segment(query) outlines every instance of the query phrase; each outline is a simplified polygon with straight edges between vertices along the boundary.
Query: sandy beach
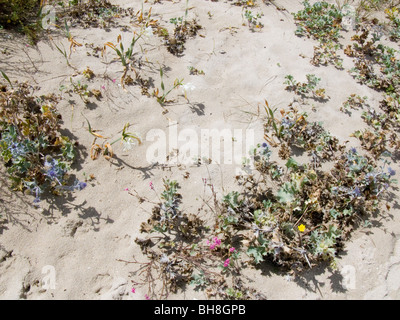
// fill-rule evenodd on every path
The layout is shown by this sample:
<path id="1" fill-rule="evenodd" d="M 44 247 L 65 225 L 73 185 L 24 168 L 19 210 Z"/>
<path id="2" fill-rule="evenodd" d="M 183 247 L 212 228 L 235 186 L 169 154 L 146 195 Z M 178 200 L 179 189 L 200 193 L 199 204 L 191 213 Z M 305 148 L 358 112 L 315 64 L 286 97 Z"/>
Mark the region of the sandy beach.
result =
<path id="1" fill-rule="evenodd" d="M 163 38 L 152 29 L 135 43 L 135 69 L 146 85 L 140 85 L 132 70 L 128 74 L 134 79 L 132 84 L 123 77 L 124 69 L 115 52 L 109 46 L 102 52 L 107 42 L 116 44 L 118 36 L 127 48 L 134 31 L 140 32 L 135 15 L 121 15 L 105 27 L 86 27 L 72 19 L 68 20 L 70 33 L 78 45 L 71 47 L 62 27 L 50 27 L 34 46 L 25 37 L 10 30 L 0 30 L 2 42 L 0 67 L 12 81 L 26 82 L 37 87 L 36 96 L 52 93 L 62 96 L 57 108 L 63 119 L 61 132 L 77 142 L 77 157 L 72 166 L 72 175 L 88 184 L 85 188 L 62 197 L 45 197 L 36 208 L 33 204 L 34 196 L 10 190 L 5 167 L 1 164 L 0 203 L 0 299 L 143 300 L 148 293 L 146 285 L 138 285 L 133 272 L 138 267 L 126 261 L 146 261 L 136 239 L 145 237 L 140 232 L 141 224 L 149 219 L 153 205 L 146 201 L 141 203 L 135 194 L 157 203 L 165 178 L 179 182 L 182 197 L 181 210 L 195 214 L 206 207 L 203 200 L 212 198 L 212 193 L 204 188 L 204 178 L 211 182 L 216 194 L 220 198 L 237 188 L 235 176 L 243 172 L 241 164 L 250 147 L 264 142 L 265 102 L 278 110 L 294 105 L 309 116 L 308 120 L 318 122 L 342 143 L 361 149 L 360 141 L 351 134 L 368 127 L 361 117 L 363 109 L 351 109 L 351 116 L 340 110 L 351 93 L 368 97 L 368 105 L 378 108 L 383 94 L 359 82 L 347 71 L 354 67 L 353 58 L 343 53 L 355 30 L 342 30 L 338 53 L 343 60 L 343 69 L 338 69 L 332 64 L 316 66 L 310 63 L 317 40 L 295 35 L 296 26 L 292 13 L 303 9 L 302 2 L 289 0 L 257 1 L 253 7 L 234 6 L 233 1 L 190 0 L 187 5 L 185 1 L 110 0 L 112 4 L 136 13 L 142 9 L 148 13 L 151 7 L 151 17 L 172 34 L 174 26 L 170 19 L 184 17 L 189 21 L 196 20 L 199 27 L 196 35 L 186 40 L 182 54 L 174 55 L 168 49 Z M 270 300 L 400 299 L 400 226 L 398 190 L 394 185 L 391 199 L 382 201 L 382 209 L 371 220 L 371 226 L 355 229 L 337 257 L 337 270 L 333 271 L 324 264 L 304 271 L 297 279 L 269 262 L 258 268 L 250 265 L 242 271 L 245 284 Z M 143 143 L 130 146 L 119 142 L 112 145 L 114 156 L 111 160 L 101 156 L 94 160 L 90 156 L 94 138 L 88 129 L 88 123 L 99 134 L 113 141 L 119 138 L 125 124 L 129 123 L 129 131 L 138 135 Z M 321 79 L 319 86 L 326 89 L 327 100 L 303 98 L 286 89 L 285 76 L 290 74 L 299 81 L 305 81 L 307 74 L 314 74 Z M 238 142 L 235 149 L 212 150 L 202 137 L 213 130 L 224 133 L 222 140 Z M 169 295 L 168 299 L 208 299 L 207 292 L 188 285 Z M 170 92 L 166 98 L 173 101 L 162 106 L 152 94 L 163 85 L 168 91 L 177 79 L 183 79 L 183 84 Z M 86 83 L 89 89 L 102 94 L 97 98 L 91 95 L 87 104 L 72 88 L 77 83 Z M 245 10 L 251 10 L 263 27 L 250 27 L 245 15 Z M 390 167 L 400 173 L 398 158 L 394 157 Z M 204 220 L 211 221 L 211 211 L 203 210 Z M 308 161 L 304 154 L 294 155 L 298 162 Z M 69 64 L 56 46 L 66 49 Z M 89 80 L 83 72 L 86 68 L 95 74 Z M 280 162 L 277 148 L 272 157 Z M 390 44 L 398 50 L 399 41 Z"/>

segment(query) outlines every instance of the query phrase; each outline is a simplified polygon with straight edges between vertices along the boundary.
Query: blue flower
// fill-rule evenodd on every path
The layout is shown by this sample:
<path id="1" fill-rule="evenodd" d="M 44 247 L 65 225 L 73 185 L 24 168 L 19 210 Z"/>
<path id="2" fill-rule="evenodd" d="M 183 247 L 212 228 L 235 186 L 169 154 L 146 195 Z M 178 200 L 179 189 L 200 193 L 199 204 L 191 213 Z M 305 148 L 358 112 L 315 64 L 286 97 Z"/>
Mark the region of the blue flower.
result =
<path id="1" fill-rule="evenodd" d="M 360 187 L 355 187 L 355 188 L 351 193 L 351 195 L 355 197 L 359 197 L 361 196 L 361 192 L 359 188 Z"/>
<path id="2" fill-rule="evenodd" d="M 84 189 L 85 187 L 86 189 L 87 183 L 78 181 L 76 181 L 74 186 L 76 190 L 79 190 L 80 191 Z"/>
<path id="3" fill-rule="evenodd" d="M 47 171 L 46 175 L 53 179 L 57 178 L 58 175 L 56 171 L 57 170 L 51 169 Z"/>
<path id="4" fill-rule="evenodd" d="M 371 182 L 376 183 L 376 181 L 377 173 L 374 172 L 370 172 L 365 175 L 365 180 L 368 182 L 366 183 Z"/>
<path id="5" fill-rule="evenodd" d="M 390 176 L 394 176 L 396 173 L 395 169 L 394 171 L 390 166 L 388 169 L 388 172 Z"/>
<path id="6" fill-rule="evenodd" d="M 24 145 L 20 143 L 16 142 L 14 142 L 7 148 L 9 149 L 11 153 L 13 158 L 17 158 L 17 157 L 25 155 L 27 152 Z"/>
<path id="7" fill-rule="evenodd" d="M 65 190 L 72 191 L 76 190 L 80 191 L 87 187 L 87 183 L 79 181 L 80 180 L 75 180 L 74 184 L 71 186 L 63 186 L 62 188 Z"/>
<path id="8" fill-rule="evenodd" d="M 61 166 L 61 164 L 55 159 L 50 159 L 49 161 L 47 158 L 44 164 L 46 172 L 44 174 L 52 180 L 56 180 L 60 185 L 63 184 L 59 181 L 62 180 L 66 172 L 65 171 Z"/>
<path id="9" fill-rule="evenodd" d="M 33 202 L 35 204 L 33 205 L 38 205 L 38 204 L 41 200 L 40 201 L 40 196 L 43 191 L 41 189 L 34 180 L 33 182 L 25 182 L 25 186 L 29 189 L 31 193 L 35 194 L 35 198 Z"/>
<path id="10" fill-rule="evenodd" d="M 281 125 L 286 129 L 287 129 L 293 126 L 294 122 L 294 121 L 288 118 L 284 118 L 283 120 L 282 118 Z"/>

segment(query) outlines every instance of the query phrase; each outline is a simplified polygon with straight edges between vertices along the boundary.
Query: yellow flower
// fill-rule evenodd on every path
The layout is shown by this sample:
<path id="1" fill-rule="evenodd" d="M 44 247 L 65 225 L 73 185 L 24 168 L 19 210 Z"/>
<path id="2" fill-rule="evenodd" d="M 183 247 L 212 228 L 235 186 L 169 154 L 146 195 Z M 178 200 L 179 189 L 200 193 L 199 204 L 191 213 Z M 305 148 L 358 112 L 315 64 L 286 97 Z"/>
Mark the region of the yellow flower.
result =
<path id="1" fill-rule="evenodd" d="M 301 232 L 304 232 L 306 227 L 304 226 L 306 225 L 302 224 L 298 226 L 298 230 Z"/>

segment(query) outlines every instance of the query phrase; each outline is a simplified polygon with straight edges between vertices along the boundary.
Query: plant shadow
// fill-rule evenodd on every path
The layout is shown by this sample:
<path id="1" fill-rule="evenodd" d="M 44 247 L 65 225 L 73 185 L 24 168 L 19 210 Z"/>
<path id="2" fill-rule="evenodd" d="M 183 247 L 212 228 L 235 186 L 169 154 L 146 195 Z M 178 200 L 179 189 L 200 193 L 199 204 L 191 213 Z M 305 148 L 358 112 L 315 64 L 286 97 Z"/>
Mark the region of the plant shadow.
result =
<path id="1" fill-rule="evenodd" d="M 85 199 L 82 203 L 78 204 L 75 203 L 75 197 L 71 194 L 63 196 L 58 196 L 50 195 L 44 199 L 48 204 L 48 208 L 44 209 L 42 214 L 46 219 L 48 224 L 52 224 L 56 222 L 59 218 L 57 213 L 61 212 L 62 216 L 66 216 L 74 212 L 76 212 L 79 219 L 85 220 L 91 226 L 92 230 L 98 232 L 100 229 L 100 224 L 103 220 L 106 224 L 110 224 L 115 222 L 111 218 L 102 216 L 95 207 L 87 205 L 87 201 Z"/>
<path id="2" fill-rule="evenodd" d="M 189 106 L 192 112 L 197 114 L 199 116 L 204 116 L 205 114 L 205 105 L 202 103 L 189 103 Z"/>
<path id="3" fill-rule="evenodd" d="M 9 186 L 9 182 L 6 178 L 6 174 L 2 167 L 0 170 L 0 215 L 0 236 L 5 230 L 9 230 L 8 224 L 17 225 L 21 227 L 26 231 L 31 232 L 30 221 L 36 219 L 35 215 L 30 209 L 32 206 L 27 197 L 22 193 L 13 191 Z"/>

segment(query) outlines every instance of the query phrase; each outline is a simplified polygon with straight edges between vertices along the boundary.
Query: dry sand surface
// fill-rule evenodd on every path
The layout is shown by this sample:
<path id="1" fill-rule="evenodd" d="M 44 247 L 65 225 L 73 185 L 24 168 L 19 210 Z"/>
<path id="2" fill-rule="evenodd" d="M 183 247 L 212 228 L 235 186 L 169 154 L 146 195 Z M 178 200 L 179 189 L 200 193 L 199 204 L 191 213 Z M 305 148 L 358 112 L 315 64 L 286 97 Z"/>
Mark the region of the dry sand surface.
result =
<path id="1" fill-rule="evenodd" d="M 346 70 L 353 67 L 352 59 L 342 53 L 344 71 L 331 66 L 314 67 L 309 61 L 313 54 L 314 40 L 295 36 L 296 27 L 291 13 L 302 9 L 301 1 L 283 0 L 276 1 L 286 12 L 261 2 L 252 11 L 262 13 L 263 29 L 252 31 L 244 24 L 243 8 L 224 1 L 190 0 L 188 18 L 195 18 L 202 27 L 198 36 L 187 40 L 183 56 L 177 57 L 168 52 L 160 37 L 155 36 L 139 40 L 144 57 L 142 73 L 153 80 L 154 89 L 160 86 L 159 65 L 163 66 L 165 87 L 170 88 L 177 77 L 195 88 L 187 91 L 187 100 L 179 87 L 168 96 L 175 101 L 167 106 L 167 114 L 154 98 L 142 95 L 139 86 L 127 86 L 125 91 L 119 83 L 123 70 L 113 51 L 108 49 L 104 57 L 95 57 L 86 45 L 103 46 L 107 41 L 115 42 L 120 33 L 125 44 L 131 39 L 132 29 L 128 18 L 121 18 L 118 24 L 129 26 L 124 32 L 119 26 L 108 29 L 71 27 L 70 31 L 77 42 L 84 45 L 71 54 L 70 63 L 80 71 L 88 67 L 96 73 L 94 79 L 88 82 L 68 65 L 53 43 L 62 44 L 68 49 L 68 42 L 62 32 L 52 30 L 53 41 L 43 39 L 35 46 L 27 45 L 26 39 L 14 33 L 1 31 L 2 45 L 10 54 L 1 56 L 0 66 L 12 80 L 26 81 L 40 87 L 39 93 L 62 93 L 63 99 L 57 106 L 64 119 L 63 129 L 80 144 L 80 156 L 73 169 L 79 180 L 91 175 L 95 177 L 85 189 L 66 198 L 55 198 L 51 203 L 43 201 L 38 209 L 32 206 L 32 197 L 9 191 L 5 175 L 1 177 L 0 210 L 3 221 L 0 227 L 0 299 L 145 299 L 146 286 L 131 293 L 133 265 L 119 262 L 141 256 L 140 248 L 134 241 L 139 235 L 140 224 L 148 218 L 151 205 L 141 204 L 127 192 L 126 188 L 155 201 L 156 197 L 149 187 L 150 182 L 160 190 L 163 178 L 175 179 L 182 185 L 183 209 L 194 213 L 202 204 L 202 178 L 212 179 L 218 195 L 222 196 L 234 188 L 234 178 L 240 165 L 222 163 L 218 165 L 171 164 L 167 168 L 149 163 L 146 153 L 154 143 L 145 137 L 151 129 L 160 129 L 168 135 L 176 129 L 178 133 L 189 128 L 200 135 L 201 129 L 253 130 L 255 143 L 263 142 L 263 99 L 276 108 L 285 108 L 296 96 L 285 90 L 284 77 L 289 74 L 302 81 L 309 72 L 317 75 L 330 98 L 327 102 L 308 100 L 304 107 L 311 119 L 323 122 L 324 127 L 343 142 L 348 140 L 356 147 L 360 143 L 349 134 L 365 126 L 357 110 L 349 117 L 338 109 L 351 93 L 368 96 L 370 105 L 379 103 L 380 94 L 356 82 Z M 252 280 L 249 284 L 270 299 L 400 299 L 400 227 L 399 208 L 395 203 L 389 211 L 383 211 L 372 227 L 356 231 L 338 259 L 338 270 L 349 275 L 347 285 L 326 267 L 305 271 L 301 281 L 295 281 L 271 268 L 245 270 L 244 274 Z M 122 145 L 114 145 L 115 158 L 111 161 L 101 158 L 94 161 L 90 159 L 90 147 L 94 137 L 88 133 L 85 115 L 92 126 L 106 136 L 118 137 L 125 123 L 132 123 L 130 130 L 139 133 L 144 143 L 124 152 Z M 171 18 L 184 15 L 186 1 L 149 1 L 143 5 L 146 11 L 152 6 L 152 17 L 172 30 Z M 102 92 L 103 97 L 86 106 L 77 95 L 59 91 L 62 85 L 69 87 L 71 76 Z M 206 299 L 203 291 L 195 291 L 189 286 L 185 291 L 170 295 L 169 299 Z M 142 0 L 112 0 L 113 4 L 140 11 Z M 43 289 L 43 278 L 55 271 L 55 287 Z M 204 75 L 190 75 L 189 65 L 204 71 Z M 343 43 L 349 40 L 350 35 L 344 33 Z M 397 162 L 392 168 L 400 172 Z"/>

